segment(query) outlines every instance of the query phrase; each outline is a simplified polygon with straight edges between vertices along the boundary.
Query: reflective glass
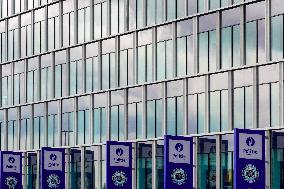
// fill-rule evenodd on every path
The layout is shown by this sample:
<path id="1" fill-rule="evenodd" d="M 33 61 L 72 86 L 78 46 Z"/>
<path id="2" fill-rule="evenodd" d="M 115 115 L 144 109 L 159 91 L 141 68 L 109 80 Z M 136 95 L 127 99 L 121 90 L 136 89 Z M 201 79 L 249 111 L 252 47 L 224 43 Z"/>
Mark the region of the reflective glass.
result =
<path id="1" fill-rule="evenodd" d="M 25 79 L 25 62 L 23 61 L 13 62 L 14 70 L 14 86 L 13 84 L 14 90 L 14 99 L 13 103 L 16 104 L 24 103 L 25 93 L 24 89 Z"/>
<path id="2" fill-rule="evenodd" d="M 51 147 L 58 146 L 59 144 L 58 127 L 58 108 L 59 106 L 58 101 L 50 101 L 52 102 L 48 102 L 47 107 L 48 105 L 48 123 L 47 136 L 48 136 L 47 140 L 48 142 L 48 146 Z"/>

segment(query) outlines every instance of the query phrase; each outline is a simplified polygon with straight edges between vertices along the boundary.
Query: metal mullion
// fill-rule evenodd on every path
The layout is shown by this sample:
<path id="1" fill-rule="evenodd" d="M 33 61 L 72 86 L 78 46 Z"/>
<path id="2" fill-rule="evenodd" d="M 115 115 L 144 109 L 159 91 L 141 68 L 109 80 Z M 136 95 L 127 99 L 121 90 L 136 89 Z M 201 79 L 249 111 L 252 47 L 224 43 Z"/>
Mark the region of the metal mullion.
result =
<path id="1" fill-rule="evenodd" d="M 137 75 L 138 71 L 138 32 L 134 32 L 133 37 L 133 81 L 134 79 L 133 84 L 137 84 L 138 83 L 138 79 Z"/>
<path id="2" fill-rule="evenodd" d="M 81 170 L 80 168 L 81 173 L 80 178 L 81 176 L 80 180 L 81 178 L 81 189 L 85 189 L 85 159 L 86 161 L 85 156 L 86 147 L 80 147 L 81 156 L 81 160 L 80 164 L 81 162 L 81 168 L 80 166 Z"/>
<path id="3" fill-rule="evenodd" d="M 23 188 L 27 188 L 27 159 L 28 157 L 27 152 L 23 152 L 22 167 L 23 173 L 22 177 L 23 181 L 22 185 L 23 183 Z"/>
<path id="4" fill-rule="evenodd" d="M 92 0 L 90 0 L 90 40 L 94 40 L 94 1 Z"/>
<path id="5" fill-rule="evenodd" d="M 82 77 L 81 75 L 82 79 L 82 91 L 79 92 L 86 93 L 86 79 L 87 81 L 86 76 L 86 44 L 83 44 L 82 47 Z"/>
<path id="6" fill-rule="evenodd" d="M 241 18 L 240 19 L 240 59 L 241 57 L 240 62 L 240 66 L 242 66 L 246 64 L 246 60 L 245 56 L 246 58 L 245 45 L 245 24 L 246 26 L 245 17 L 245 7 L 246 6 L 242 5 L 240 7 Z"/>
<path id="7" fill-rule="evenodd" d="M 16 114 L 16 119 L 15 123 L 17 127 L 17 131 L 15 132 L 17 132 L 16 137 L 17 135 L 17 140 L 16 149 L 14 145 L 13 149 L 16 150 L 20 150 L 20 143 L 21 127 L 21 109 L 20 107 L 16 107 L 16 112 L 17 116 Z"/>
<path id="8" fill-rule="evenodd" d="M 90 95 L 90 101 L 89 108 L 90 106 L 89 112 L 90 110 L 89 123 L 89 128 L 90 130 L 89 129 L 90 136 L 89 134 L 90 138 L 89 139 L 91 144 L 95 143 L 94 142 L 93 138 L 94 134 L 94 128 L 93 130 L 94 120 L 94 95 Z"/>
<path id="9" fill-rule="evenodd" d="M 45 102 L 44 105 L 44 136 L 45 136 L 44 140 L 44 144 L 42 145 L 47 146 L 48 146 L 48 102 Z"/>
<path id="10" fill-rule="evenodd" d="M 58 121 L 57 125 L 58 129 L 58 134 L 59 146 L 62 146 L 62 133 L 61 135 L 62 131 L 62 100 L 59 100 L 58 105 Z"/>
<path id="11" fill-rule="evenodd" d="M 55 52 L 53 52 L 51 53 L 52 59 L 51 66 L 50 70 L 51 68 L 51 90 L 50 88 L 51 92 L 51 98 L 55 98 L 55 82 L 59 82 L 57 81 L 55 81 Z M 48 95 L 47 96 L 48 98 Z"/>
<path id="12" fill-rule="evenodd" d="M 194 75 L 198 73 L 199 72 L 198 67 L 199 62 L 198 61 L 198 52 L 199 54 L 198 49 L 198 17 L 194 17 L 193 20 L 193 47 L 194 63 Z"/>
<path id="13" fill-rule="evenodd" d="M 37 71 L 38 69 L 37 73 L 36 78 L 33 79 L 36 79 L 38 81 L 37 84 L 37 86 L 36 97 L 34 97 L 34 101 L 39 100 L 37 101 L 42 100 L 41 97 L 42 99 L 41 94 L 41 80 L 42 82 L 41 77 L 41 56 L 40 56 L 36 59 L 38 60 Z"/>
<path id="14" fill-rule="evenodd" d="M 198 185 L 198 174 L 199 176 L 198 169 L 199 165 L 198 156 L 198 152 L 199 148 L 198 143 L 199 145 L 199 141 L 198 137 L 193 137 L 193 147 L 194 145 L 193 152 L 193 186 L 196 188 L 200 187 Z"/>
<path id="15" fill-rule="evenodd" d="M 136 189 L 137 187 L 137 180 L 136 176 L 137 177 L 136 175 L 137 171 L 136 173 L 137 165 L 137 153 L 138 149 L 137 148 L 138 146 L 136 142 L 133 142 L 132 145 L 132 149 L 134 149 L 134 152 L 132 154 L 132 189 Z"/>
<path id="16" fill-rule="evenodd" d="M 283 62 L 279 63 L 279 119 L 280 117 L 279 122 L 279 126 L 282 126 L 284 124 L 283 121 L 284 121 L 283 118 L 284 117 L 283 112 L 284 112 L 283 109 L 283 102 L 284 104 L 283 100 L 284 96 L 283 91 L 284 90 L 283 87 L 283 79 L 284 81 L 283 74 Z"/>
<path id="17" fill-rule="evenodd" d="M 31 145 L 31 149 L 34 149 L 34 141 L 35 143 L 34 138 L 34 134 L 35 136 L 34 131 L 35 131 L 34 126 L 35 128 L 34 119 L 34 105 L 35 104 L 31 105 L 31 111 L 30 126 L 31 137 L 30 139 Z"/>
<path id="18" fill-rule="evenodd" d="M 173 65 L 172 63 L 173 67 L 173 76 L 176 77 L 177 77 L 177 22 L 173 22 L 172 25 L 172 33 L 173 49 Z"/>
<path id="19" fill-rule="evenodd" d="M 258 76 L 258 67 L 254 67 L 253 70 L 253 128 L 258 128 L 258 117 L 259 117 L 258 113 L 259 103 L 258 105 L 259 101 L 258 102 L 259 95 L 258 90 L 259 88 L 258 83 L 259 85 Z"/>
<path id="20" fill-rule="evenodd" d="M 157 141 L 155 140 L 153 141 L 152 142 L 152 188 L 156 188 L 156 171 L 157 173 L 156 167 L 157 169 L 156 165 L 156 163 L 157 157 L 156 159 L 157 154 L 156 156 Z"/>
<path id="21" fill-rule="evenodd" d="M 167 89 L 166 82 L 163 82 L 162 85 L 162 101 L 163 117 L 163 135 L 166 135 L 167 133 L 167 97 L 166 99 L 167 95 Z M 155 101 L 157 102 L 156 99 Z M 157 107 L 157 104 L 156 105 Z"/>
<path id="22" fill-rule="evenodd" d="M 231 71 L 229 72 L 228 73 L 228 129 L 229 131 L 233 130 L 233 98 L 234 100 L 233 93 L 234 95 L 233 90 L 233 82 L 234 84 L 233 72 Z"/>
<path id="23" fill-rule="evenodd" d="M 270 61 L 271 59 L 271 47 L 270 49 L 271 45 L 270 45 L 271 43 L 271 26 L 270 28 L 271 24 L 271 9 L 270 11 L 271 5 L 270 7 L 271 3 L 271 0 L 266 0 L 265 3 L 266 1 L 265 8 L 265 43 L 266 61 Z"/>
<path id="24" fill-rule="evenodd" d="M 7 152 L 8 148 L 8 109 L 4 109 L 4 150 L 6 150 Z"/>
<path id="25" fill-rule="evenodd" d="M 128 140 L 128 132 L 129 130 L 128 125 L 129 127 L 128 122 L 128 89 L 124 89 L 124 116 L 125 122 L 124 120 L 125 126 L 124 124 L 125 130 L 124 128 L 125 132 L 125 136 L 124 140 Z"/>
<path id="26" fill-rule="evenodd" d="M 74 114 L 73 118 L 74 123 L 73 127 L 74 125 L 74 130 L 73 137 L 75 145 L 78 145 L 78 97 L 75 97 L 73 103 L 74 103 L 73 106 L 73 110 Z"/>
<path id="27" fill-rule="evenodd" d="M 142 138 L 146 138 L 147 134 L 147 88 L 144 84 L 142 87 Z"/>
<path id="28" fill-rule="evenodd" d="M 210 117 L 209 119 L 210 111 L 210 104 L 209 106 L 210 100 L 210 77 L 211 76 L 207 75 L 205 77 L 205 133 L 209 133 L 209 127 Z"/>
<path id="29" fill-rule="evenodd" d="M 157 29 L 158 28 L 154 27 L 152 29 L 152 69 L 153 67 L 152 75 L 153 73 L 152 78 L 154 81 L 157 80 Z M 146 58 L 146 65 L 148 65 L 147 62 L 147 55 Z"/>
<path id="30" fill-rule="evenodd" d="M 63 47 L 63 1 L 59 1 L 59 48 Z"/>
<path id="31" fill-rule="evenodd" d="M 74 6 L 74 44 L 77 44 L 78 42 L 78 0 L 73 0 Z"/>
<path id="32" fill-rule="evenodd" d="M 267 187 L 270 188 L 271 186 L 271 131 L 267 130 L 269 131 L 265 131 L 265 149 L 267 149 L 265 153 L 265 182 Z"/>
<path id="33" fill-rule="evenodd" d="M 221 64 L 221 13 L 220 11 L 216 12 L 218 13 L 217 20 L 216 35 L 216 64 L 217 64 L 216 66 L 217 70 L 222 69 Z M 209 65 L 209 69 L 210 71 L 210 67 Z M 210 46 L 210 43 L 209 44 Z M 210 54 L 209 55 L 210 57 Z"/>
<path id="34" fill-rule="evenodd" d="M 107 132 L 106 140 L 110 140 L 111 132 L 111 127 L 110 129 L 111 125 L 111 92 L 109 91 L 105 94 L 107 94 L 107 120 L 106 122 L 107 130 L 106 134 Z"/>
<path id="35" fill-rule="evenodd" d="M 221 135 L 217 135 L 216 138 L 216 189 L 221 189 L 221 175 L 222 177 L 221 172 Z"/>
<path id="36" fill-rule="evenodd" d="M 39 168 L 40 168 L 40 163 L 41 155 L 41 151 L 37 150 L 39 151 L 36 151 L 37 155 L 37 169 L 36 174 L 37 172 L 36 177 L 36 189 L 40 189 L 40 176 L 41 172 Z"/>
<path id="37" fill-rule="evenodd" d="M 187 127 L 188 119 L 188 100 L 187 96 L 188 86 L 188 81 L 187 79 L 183 79 L 183 110 L 184 112 L 183 119 L 184 117 L 183 121 L 184 119 L 183 125 L 184 123 L 184 135 L 188 135 L 189 134 L 188 131 L 188 125 Z"/>

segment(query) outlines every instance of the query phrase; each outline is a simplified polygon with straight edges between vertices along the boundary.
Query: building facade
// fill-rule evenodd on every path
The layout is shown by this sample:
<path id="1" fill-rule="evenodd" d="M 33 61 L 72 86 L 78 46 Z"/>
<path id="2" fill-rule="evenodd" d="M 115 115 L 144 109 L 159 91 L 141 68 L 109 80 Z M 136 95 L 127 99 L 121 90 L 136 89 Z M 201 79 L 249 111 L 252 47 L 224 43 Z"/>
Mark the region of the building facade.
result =
<path id="1" fill-rule="evenodd" d="M 106 140 L 133 141 L 133 189 L 163 189 L 163 140 L 164 134 L 194 136 L 194 186 L 201 189 L 233 188 L 233 128 L 260 129 L 266 130 L 266 183 L 269 188 L 277 189 L 284 188 L 284 142 L 283 138 L 284 106 L 283 68 L 284 44 L 284 0 L 105 0 L 0 0 L 0 127 L 1 131 L 0 142 L 1 150 L 21 151 L 24 155 L 24 165 L 23 184 L 24 188 L 39 188 L 39 151 L 41 147 L 62 147 L 66 149 L 66 188 L 77 189 L 98 189 L 105 188 L 106 177 L 105 144 Z"/>

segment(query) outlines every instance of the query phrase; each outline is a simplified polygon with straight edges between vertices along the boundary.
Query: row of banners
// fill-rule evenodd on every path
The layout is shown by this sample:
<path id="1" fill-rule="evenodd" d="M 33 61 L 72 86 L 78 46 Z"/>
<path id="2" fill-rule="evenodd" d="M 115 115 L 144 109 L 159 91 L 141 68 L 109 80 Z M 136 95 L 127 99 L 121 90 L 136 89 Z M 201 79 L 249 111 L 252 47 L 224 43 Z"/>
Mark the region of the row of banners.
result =
<path id="1" fill-rule="evenodd" d="M 239 129 L 235 129 L 234 156 L 234 188 L 265 189 L 265 131 L 260 131 Z M 166 135 L 164 141 L 164 189 L 170 189 L 174 188 L 179 189 L 193 189 L 193 137 L 173 136 Z M 128 189 L 132 188 L 132 142 L 124 142 L 108 141 L 106 146 L 107 150 L 107 189 L 117 189 L 121 188 Z M 40 189 L 53 189 L 51 188 L 61 189 L 65 189 L 65 150 L 61 148 L 42 148 L 40 160 Z M 1 151 L 0 154 L 0 181 L 1 189 L 22 189 L 22 152 Z"/>

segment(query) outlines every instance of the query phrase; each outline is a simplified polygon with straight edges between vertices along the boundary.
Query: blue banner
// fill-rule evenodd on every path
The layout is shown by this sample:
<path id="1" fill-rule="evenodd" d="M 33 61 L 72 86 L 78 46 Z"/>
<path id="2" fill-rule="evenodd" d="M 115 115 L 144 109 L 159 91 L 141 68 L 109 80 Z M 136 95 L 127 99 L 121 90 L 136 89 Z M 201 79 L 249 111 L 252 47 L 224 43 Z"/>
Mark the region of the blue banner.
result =
<path id="1" fill-rule="evenodd" d="M 0 153 L 1 161 L 1 165 L 0 163 L 1 169 L 0 178 L 1 185 L 1 189 L 22 189 L 22 154 L 21 152 L 1 151 Z"/>
<path id="2" fill-rule="evenodd" d="M 43 147 L 41 150 L 41 159 L 40 163 L 41 173 L 41 182 L 40 180 L 41 185 L 40 189 L 54 189 L 52 188 L 61 189 L 65 189 L 65 149 L 61 148 L 53 148 Z"/>
<path id="3" fill-rule="evenodd" d="M 164 146 L 165 146 L 164 165 L 164 181 L 165 179 L 164 189 L 193 189 L 193 148 L 192 137 L 174 136 L 165 135 Z"/>
<path id="4" fill-rule="evenodd" d="M 107 146 L 107 185 L 106 189 L 116 189 L 120 188 L 127 189 L 131 189 L 132 187 L 132 143 L 126 142 L 107 141 L 106 148 Z"/>
<path id="5" fill-rule="evenodd" d="M 235 165 L 234 172 L 234 188 L 249 189 L 265 189 L 265 131 L 253 130 L 239 129 L 235 129 L 235 146 L 234 161 Z"/>

